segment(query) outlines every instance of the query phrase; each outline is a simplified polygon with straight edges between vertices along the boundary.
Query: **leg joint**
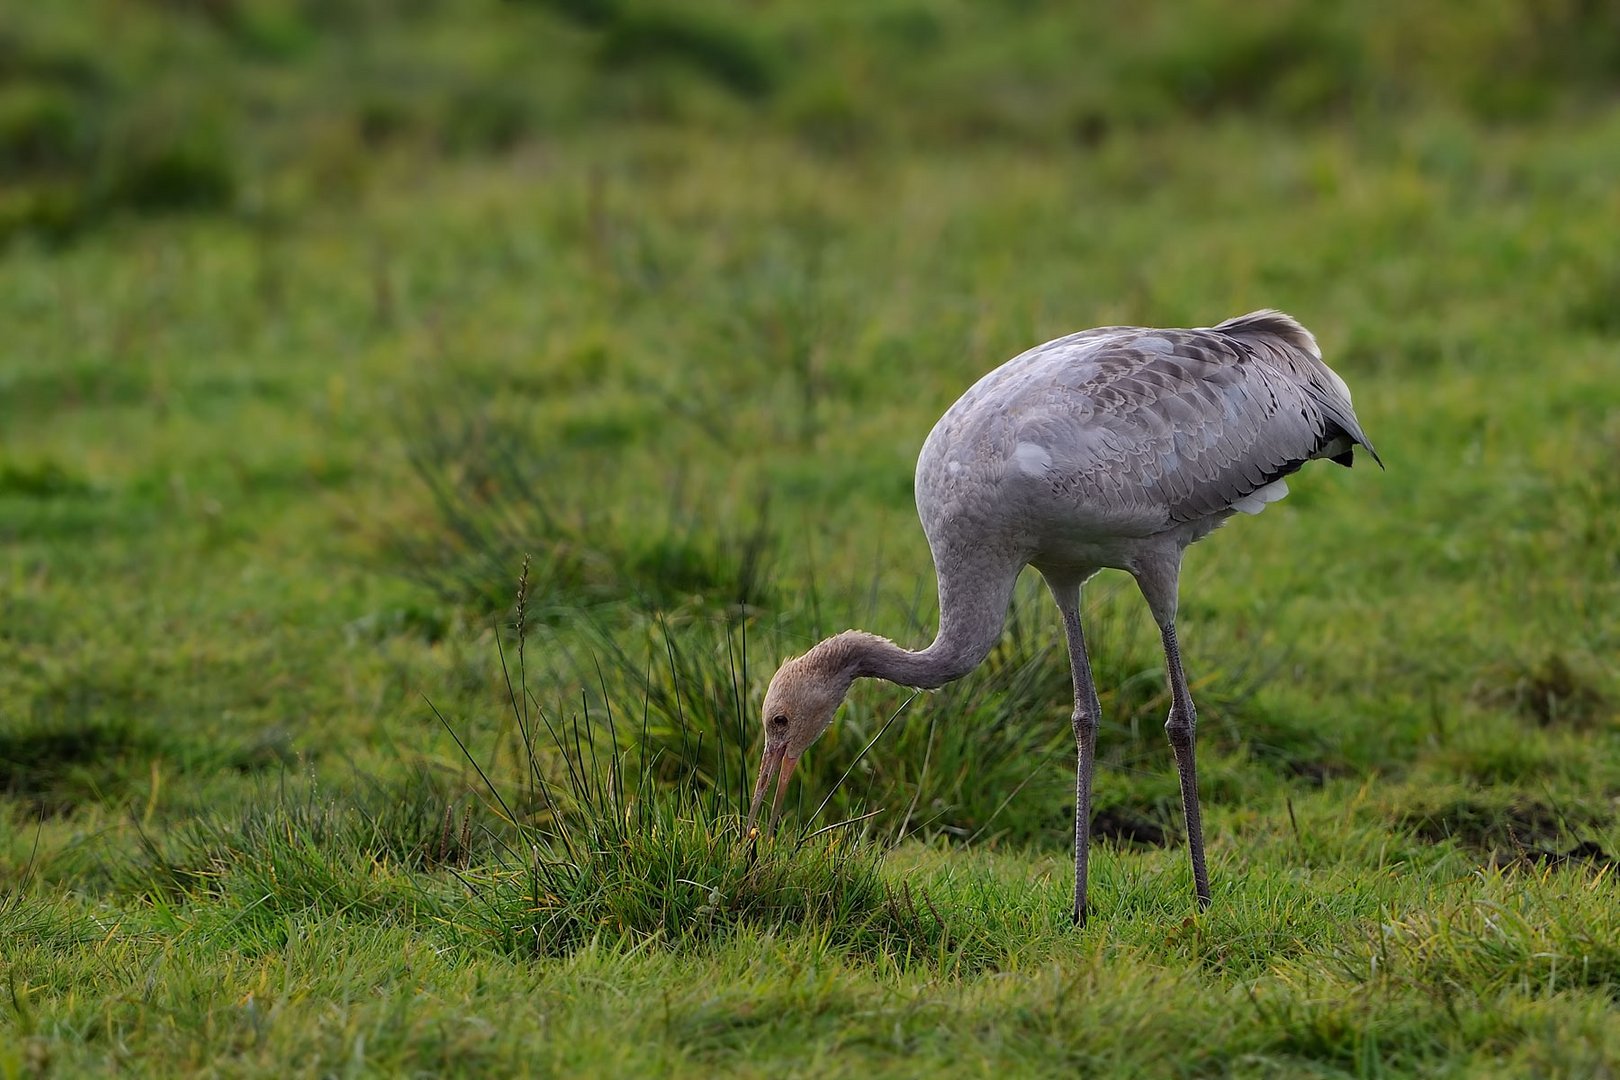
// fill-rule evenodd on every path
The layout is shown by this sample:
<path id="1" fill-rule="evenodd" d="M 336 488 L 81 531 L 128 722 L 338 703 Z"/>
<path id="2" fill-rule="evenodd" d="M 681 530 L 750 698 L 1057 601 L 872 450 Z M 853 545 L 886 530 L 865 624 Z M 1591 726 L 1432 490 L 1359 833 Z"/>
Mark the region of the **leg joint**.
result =
<path id="1" fill-rule="evenodd" d="M 1173 710 L 1165 724 L 1165 729 L 1169 739 L 1175 745 L 1190 745 L 1194 740 L 1196 725 L 1196 716 L 1189 711 L 1185 713 L 1179 710 Z"/>

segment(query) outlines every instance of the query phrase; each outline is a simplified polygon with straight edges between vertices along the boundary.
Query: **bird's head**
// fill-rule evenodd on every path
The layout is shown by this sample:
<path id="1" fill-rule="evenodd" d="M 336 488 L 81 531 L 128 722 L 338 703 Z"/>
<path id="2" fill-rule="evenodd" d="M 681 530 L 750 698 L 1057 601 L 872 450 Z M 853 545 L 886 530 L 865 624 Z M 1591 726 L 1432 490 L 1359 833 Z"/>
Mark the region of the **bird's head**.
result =
<path id="1" fill-rule="evenodd" d="M 764 749 L 744 836 L 751 839 L 757 817 L 773 776 L 778 784 L 769 826 L 774 827 L 791 777 L 803 751 L 828 728 L 856 673 L 841 649 L 833 647 L 836 637 L 800 657 L 785 660 L 771 681 L 763 702 Z"/>

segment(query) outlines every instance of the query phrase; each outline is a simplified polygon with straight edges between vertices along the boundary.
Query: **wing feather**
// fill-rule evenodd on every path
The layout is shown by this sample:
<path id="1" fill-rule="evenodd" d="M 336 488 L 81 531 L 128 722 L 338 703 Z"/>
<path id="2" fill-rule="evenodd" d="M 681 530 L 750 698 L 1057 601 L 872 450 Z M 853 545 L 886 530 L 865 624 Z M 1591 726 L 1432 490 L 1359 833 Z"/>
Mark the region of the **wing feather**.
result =
<path id="1" fill-rule="evenodd" d="M 1143 522 L 1163 520 L 1163 527 L 1236 509 L 1254 510 L 1286 493 L 1286 486 L 1267 488 L 1311 459 L 1346 438 L 1372 450 L 1355 417 L 1346 385 L 1321 359 L 1314 338 L 1297 322 L 1278 312 L 1264 310 L 1210 328 L 1175 330 L 1121 328 L 1059 340 L 1025 355 L 1021 370 L 1010 373 L 1003 413 L 1015 422 L 1017 443 L 1036 443 L 1051 456 L 1041 481 L 1063 498 L 1106 507 Z"/>

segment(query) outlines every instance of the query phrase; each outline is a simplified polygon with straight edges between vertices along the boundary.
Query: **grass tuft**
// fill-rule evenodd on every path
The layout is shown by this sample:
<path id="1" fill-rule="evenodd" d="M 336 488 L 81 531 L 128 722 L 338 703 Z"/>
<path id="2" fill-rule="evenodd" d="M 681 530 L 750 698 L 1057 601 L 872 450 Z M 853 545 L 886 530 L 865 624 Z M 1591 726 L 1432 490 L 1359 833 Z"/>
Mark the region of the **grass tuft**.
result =
<path id="1" fill-rule="evenodd" d="M 67 814 L 79 806 L 123 793 L 133 762 L 143 762 L 162 751 L 165 744 L 156 732 L 125 719 L 81 718 L 59 715 L 20 724 L 0 733 L 0 793 L 23 800 L 34 812 L 49 815 Z"/>
<path id="2" fill-rule="evenodd" d="M 601 699 L 594 715 L 590 702 L 566 720 L 542 708 L 527 683 L 528 561 L 517 591 L 513 663 L 502 650 L 511 718 L 522 748 L 523 778 L 503 791 L 456 738 L 485 784 L 490 803 L 516 830 L 493 868 L 466 875 L 478 898 L 472 909 L 485 934 L 509 952 L 561 957 L 603 940 L 636 947 L 653 941 L 680 952 L 742 933 L 807 932 L 850 958 L 908 964 L 915 961 L 987 964 L 994 958 L 983 950 L 968 955 L 955 944 L 946 918 L 925 892 L 889 885 L 882 872 L 883 848 L 852 828 L 859 820 L 812 829 L 808 820 L 770 836 L 744 840 L 739 829 L 749 791 L 745 766 L 747 735 L 729 701 L 709 682 L 698 699 L 690 696 L 671 644 L 674 695 L 685 701 L 681 741 L 653 736 L 651 685 L 635 711 L 625 711 L 623 700 Z"/>
<path id="3" fill-rule="evenodd" d="M 1393 824 L 1430 843 L 1452 842 L 1499 865 L 1534 862 L 1564 862 L 1574 858 L 1588 858 L 1603 851 L 1589 835 L 1575 840 L 1575 846 L 1564 852 L 1562 846 L 1581 834 L 1605 827 L 1612 822 L 1612 815 L 1582 806 L 1564 806 L 1507 786 L 1480 789 L 1426 788 L 1395 815 Z"/>
<path id="4" fill-rule="evenodd" d="M 531 431 L 485 410 L 456 415 L 454 409 L 424 407 L 418 427 L 409 434 L 412 468 L 432 498 L 437 513 L 413 534 L 394 538 L 403 567 L 446 599 L 495 612 L 507 605 L 510 568 L 521 558 L 531 559 L 530 604 L 537 621 L 554 621 L 595 605 L 620 604 L 651 610 L 693 606 L 719 608 L 767 603 L 771 596 L 770 558 L 776 541 L 765 500 L 756 501 L 753 523 L 727 533 L 706 528 L 703 519 L 710 500 L 674 481 L 649 513 L 632 514 L 629 521 L 601 513 L 607 502 L 599 489 L 579 498 L 556 479 L 569 471 L 560 455 L 539 444 Z"/>
<path id="5" fill-rule="evenodd" d="M 1609 702 L 1594 680 L 1576 669 L 1562 653 L 1550 652 L 1537 663 L 1518 665 L 1504 669 L 1495 686 L 1486 696 L 1490 702 L 1510 705 L 1514 711 L 1544 727 L 1565 726 L 1581 729 L 1593 727 L 1609 715 Z"/>

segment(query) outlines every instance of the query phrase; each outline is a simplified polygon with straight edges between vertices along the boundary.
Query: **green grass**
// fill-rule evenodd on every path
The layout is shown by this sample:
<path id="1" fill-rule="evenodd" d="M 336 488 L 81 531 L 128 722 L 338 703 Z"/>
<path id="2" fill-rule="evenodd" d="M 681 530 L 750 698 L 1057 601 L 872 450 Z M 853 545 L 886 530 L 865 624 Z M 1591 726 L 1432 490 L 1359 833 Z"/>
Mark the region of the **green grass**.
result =
<path id="1" fill-rule="evenodd" d="M 1612 19 L 1592 9 L 1425 6 L 1377 19 L 1357 5 L 1151 6 L 1129 19 L 1046 4 L 751 5 L 423 0 L 402 4 L 37 4 L 0 35 L 0 934 L 0 1075 L 671 1074 L 1610 1075 L 1620 1062 L 1620 385 L 1616 381 L 1620 136 Z M 1061 629 L 1037 581 L 1023 581 L 1004 637 L 980 671 L 934 694 L 863 684 L 800 768 L 781 837 L 750 850 L 734 841 L 756 759 L 757 704 L 779 659 L 849 625 L 922 644 L 937 613 L 909 478 L 931 422 L 976 376 L 1028 345 L 1092 324 L 1206 325 L 1257 306 L 1283 307 L 1314 329 L 1390 468 L 1303 471 L 1286 501 L 1222 530 L 1188 555 L 1181 636 L 1195 689 L 1214 906 L 1195 914 L 1164 720 L 1163 663 L 1140 597 L 1114 574 L 1088 589 L 1086 617 L 1103 704 L 1091 922 L 1068 926 L 1072 745 Z"/>

